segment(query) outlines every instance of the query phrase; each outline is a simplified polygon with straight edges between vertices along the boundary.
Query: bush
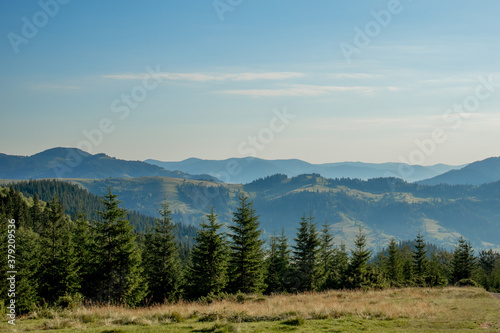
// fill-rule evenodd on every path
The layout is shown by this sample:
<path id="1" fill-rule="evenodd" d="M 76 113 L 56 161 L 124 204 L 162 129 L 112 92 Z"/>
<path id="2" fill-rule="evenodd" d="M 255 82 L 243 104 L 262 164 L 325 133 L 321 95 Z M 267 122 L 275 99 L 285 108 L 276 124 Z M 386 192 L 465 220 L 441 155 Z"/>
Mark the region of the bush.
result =
<path id="1" fill-rule="evenodd" d="M 287 320 L 281 323 L 283 324 L 293 326 L 300 326 L 304 324 L 305 324 L 305 322 L 304 318 L 300 316 L 295 316 L 297 317 L 293 318 Z"/>
<path id="2" fill-rule="evenodd" d="M 238 293 L 236 296 L 236 301 L 239 303 L 243 303 L 245 302 L 247 298 L 245 294 L 241 293 Z"/>
<path id="3" fill-rule="evenodd" d="M 84 297 L 79 293 L 75 293 L 73 294 L 65 294 L 64 296 L 60 296 L 56 302 L 55 305 L 64 309 L 73 309 L 79 307 L 83 305 Z"/>
<path id="4" fill-rule="evenodd" d="M 472 286 L 473 287 L 479 287 L 479 284 L 475 281 L 472 279 L 468 278 L 466 279 L 462 279 L 455 283 L 455 286 L 462 287 Z"/>

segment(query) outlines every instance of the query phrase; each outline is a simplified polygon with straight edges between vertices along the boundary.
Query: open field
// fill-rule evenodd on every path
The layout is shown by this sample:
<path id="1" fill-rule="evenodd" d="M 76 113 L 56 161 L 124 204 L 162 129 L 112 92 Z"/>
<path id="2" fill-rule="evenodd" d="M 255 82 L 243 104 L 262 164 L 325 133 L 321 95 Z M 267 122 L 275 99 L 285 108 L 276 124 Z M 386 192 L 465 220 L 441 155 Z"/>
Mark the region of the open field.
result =
<path id="1" fill-rule="evenodd" d="M 27 317 L 19 318 L 15 327 L 3 321 L 0 325 L 0 331 L 24 332 L 41 330 L 63 332 L 289 332 L 348 332 L 357 331 L 380 332 L 443 332 L 500 331 L 500 301 L 482 289 L 449 287 L 442 289 L 418 288 L 393 289 L 378 291 L 334 291 L 293 295 L 259 296 L 240 297 L 221 301 L 215 301 L 209 304 L 189 302 L 182 302 L 175 304 L 133 309 L 112 306 L 90 307 L 83 307 L 70 310 L 42 310 Z"/>

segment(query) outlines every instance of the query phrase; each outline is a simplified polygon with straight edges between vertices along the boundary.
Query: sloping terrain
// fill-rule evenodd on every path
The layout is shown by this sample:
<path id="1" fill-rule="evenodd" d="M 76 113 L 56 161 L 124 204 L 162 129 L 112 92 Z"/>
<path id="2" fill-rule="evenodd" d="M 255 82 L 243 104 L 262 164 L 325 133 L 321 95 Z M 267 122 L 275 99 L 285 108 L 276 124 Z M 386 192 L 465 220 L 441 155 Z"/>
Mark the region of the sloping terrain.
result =
<path id="1" fill-rule="evenodd" d="M 438 176 L 418 182 L 421 184 L 428 185 L 446 184 L 457 185 L 477 185 L 500 181 L 500 157 L 493 157 L 484 160 L 475 162 L 457 170 L 451 170 Z"/>
<path id="2" fill-rule="evenodd" d="M 500 182 L 479 186 L 425 186 L 409 183 L 393 178 L 380 178 L 367 181 L 347 179 L 326 179 L 314 173 L 290 178 L 283 175 L 277 175 L 243 185 L 160 177 L 151 177 L 120 179 L 72 179 L 68 181 L 86 188 L 93 193 L 102 195 L 109 185 L 127 208 L 137 210 L 146 214 L 157 214 L 160 202 L 165 198 L 170 202 L 176 220 L 188 224 L 198 224 L 213 204 L 221 222 L 230 223 L 238 194 L 243 191 L 251 196 L 266 237 L 275 232 L 280 232 L 282 227 L 290 237 L 294 237 L 301 216 L 311 214 L 319 225 L 327 222 L 334 233 L 336 242 L 345 241 L 349 247 L 354 234 L 361 228 L 367 233 L 371 248 L 383 247 L 391 237 L 401 240 L 412 239 L 420 231 L 426 240 L 451 249 L 461 235 L 472 241 L 476 249 L 489 248 L 500 249 Z"/>
<path id="3" fill-rule="evenodd" d="M 441 164 L 430 166 L 412 166 L 402 163 L 385 163 L 377 164 L 373 163 L 349 162 L 318 164 L 313 164 L 296 159 L 278 160 L 267 160 L 256 158 L 247 157 L 243 158 L 234 158 L 223 160 L 205 160 L 193 158 L 178 162 L 164 162 L 156 160 L 146 160 L 145 162 L 162 167 L 169 170 L 179 170 L 183 172 L 194 174 L 209 174 L 228 183 L 248 183 L 260 178 L 279 173 L 292 177 L 307 173 L 317 173 L 326 178 L 357 178 L 365 180 L 372 178 L 385 177 L 395 177 L 402 178 L 408 181 L 415 181 L 430 178 L 460 167 Z"/>
<path id="4" fill-rule="evenodd" d="M 31 179 L 54 178 L 90 178 L 94 179 L 111 177 L 120 178 L 151 176 L 161 176 L 194 179 L 201 179 L 216 180 L 216 178 L 208 175 L 192 175 L 179 171 L 167 171 L 161 167 L 138 161 L 129 161 L 117 159 L 104 154 L 98 154 L 92 155 L 79 149 L 73 148 L 53 148 L 31 156 L 16 156 L 0 154 L 0 179 Z"/>

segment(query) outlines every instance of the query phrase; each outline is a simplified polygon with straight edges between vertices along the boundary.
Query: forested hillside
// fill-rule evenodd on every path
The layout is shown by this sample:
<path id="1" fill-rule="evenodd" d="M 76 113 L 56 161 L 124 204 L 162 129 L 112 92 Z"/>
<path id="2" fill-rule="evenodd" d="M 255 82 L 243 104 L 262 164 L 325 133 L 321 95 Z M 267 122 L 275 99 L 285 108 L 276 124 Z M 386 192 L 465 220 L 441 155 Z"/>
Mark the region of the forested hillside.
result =
<path id="1" fill-rule="evenodd" d="M 500 182 L 477 186 L 463 185 L 444 185 L 426 186 L 407 182 L 394 178 L 378 178 L 365 181 L 357 179 L 327 179 L 315 174 L 302 175 L 292 178 L 278 174 L 243 185 L 160 177 L 147 177 L 128 179 L 106 179 L 94 180 L 72 179 L 67 181 L 80 185 L 95 194 L 103 195 L 109 186 L 119 195 L 125 207 L 150 215 L 159 216 L 157 212 L 160 202 L 165 198 L 171 203 L 174 219 L 187 225 L 199 224 L 213 205 L 221 221 L 226 225 L 231 222 L 231 212 L 241 191 L 247 193 L 253 200 L 260 217 L 266 238 L 283 227 L 288 237 L 292 236 L 298 226 L 300 215 L 312 213 L 320 222 L 328 221 L 337 243 L 343 241 L 350 246 L 360 226 L 367 234 L 367 241 L 370 248 L 379 249 L 386 245 L 392 236 L 399 240 L 407 240 L 420 231 L 430 242 L 452 249 L 459 237 L 464 236 L 478 249 L 500 249 L 500 242 L 497 236 L 500 232 Z"/>
<path id="2" fill-rule="evenodd" d="M 263 240 L 263 231 L 260 218 L 251 198 L 240 193 L 231 212 L 231 222 L 225 232 L 213 208 L 200 223 L 192 248 L 186 248 L 175 235 L 176 229 L 168 202 L 164 201 L 159 210 L 160 216 L 145 233 L 136 233 L 118 199 L 110 190 L 101 199 L 103 204 L 96 220 L 89 220 L 84 213 L 71 217 L 65 214 L 63 204 L 56 195 L 48 202 L 41 201 L 36 196 L 27 198 L 12 187 L 0 189 L 0 250 L 10 254 L 13 259 L 0 265 L 0 302 L 5 306 L 8 287 L 7 271 L 16 269 L 16 308 L 19 313 L 37 311 L 48 306 L 70 307 L 85 302 L 92 304 L 110 303 L 131 306 L 156 304 L 184 299 L 197 299 L 207 302 L 228 297 L 245 300 L 245 294 L 295 292 L 336 289 L 362 289 L 410 286 L 480 285 L 491 291 L 500 291 L 500 255 L 490 250 L 475 252 L 468 240 L 459 237 L 453 253 L 429 244 L 419 232 L 411 242 L 398 243 L 392 238 L 387 247 L 377 254 L 368 248 L 366 234 L 358 228 L 352 248 L 335 242 L 328 224 L 321 225 L 312 213 L 302 215 L 293 237 L 289 237 L 283 232 L 272 235 L 267 242 Z M 58 185 L 48 182 L 40 184 L 40 188 Z"/>

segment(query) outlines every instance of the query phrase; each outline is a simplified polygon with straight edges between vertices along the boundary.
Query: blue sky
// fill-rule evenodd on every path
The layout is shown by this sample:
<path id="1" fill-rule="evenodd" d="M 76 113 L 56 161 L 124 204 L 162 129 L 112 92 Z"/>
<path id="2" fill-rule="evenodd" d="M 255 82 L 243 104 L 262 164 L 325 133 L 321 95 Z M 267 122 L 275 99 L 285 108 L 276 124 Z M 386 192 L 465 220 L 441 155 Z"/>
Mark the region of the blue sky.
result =
<path id="1" fill-rule="evenodd" d="M 81 147 L 93 153 L 103 152 L 122 159 L 141 160 L 149 158 L 172 161 L 193 157 L 216 159 L 253 155 L 266 159 L 297 158 L 316 163 L 347 161 L 380 162 L 407 161 L 413 164 L 461 164 L 499 155 L 500 84 L 500 1 L 442 1 L 304 1 L 294 0 L 104 1 L 52 0 L 30 1 L 5 0 L 0 3 L 0 112 L 1 118 L 0 153 L 28 155 L 56 146 Z M 275 114 L 291 115 L 284 123 Z M 128 94 L 130 105 L 123 101 Z"/>

